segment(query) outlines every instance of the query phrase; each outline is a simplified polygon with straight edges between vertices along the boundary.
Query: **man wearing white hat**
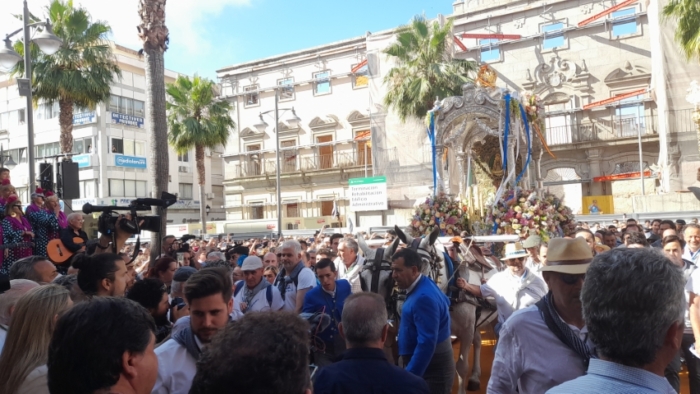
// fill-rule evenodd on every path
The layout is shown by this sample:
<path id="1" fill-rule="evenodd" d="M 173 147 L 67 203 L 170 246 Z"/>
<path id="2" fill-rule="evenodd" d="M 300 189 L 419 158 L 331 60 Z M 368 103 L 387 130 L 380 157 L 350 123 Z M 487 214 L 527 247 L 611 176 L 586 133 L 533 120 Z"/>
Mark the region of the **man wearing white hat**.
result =
<path id="1" fill-rule="evenodd" d="M 508 269 L 498 273 L 489 279 L 487 283 L 478 286 L 467 283 L 463 278 L 458 278 L 456 282 L 458 287 L 478 297 L 494 297 L 497 303 L 498 321 L 496 328 L 497 334 L 505 321 L 516 311 L 532 305 L 542 298 L 547 292 L 546 284 L 543 279 L 538 276 L 531 270 L 526 267 L 524 263 L 527 253 L 520 242 L 506 244 L 504 259 L 500 259 L 507 265 Z"/>
<path id="2" fill-rule="evenodd" d="M 559 238 L 549 241 L 547 264 L 543 267 L 543 276 L 549 288 L 549 293 L 534 305 L 514 313 L 502 327 L 487 391 L 497 393 L 543 393 L 555 386 L 583 375 L 586 371 L 589 359 L 595 354 L 592 343 L 588 339 L 588 334 L 583 317 L 580 295 L 586 271 L 593 257 L 590 247 L 583 238 L 568 239 Z"/>
<path id="3" fill-rule="evenodd" d="M 541 277 L 542 277 L 541 270 L 544 265 L 541 258 L 540 254 L 539 254 L 542 243 L 541 237 L 535 235 L 531 235 L 523 241 L 523 247 L 527 252 L 528 256 L 525 262 L 525 266 L 534 273 Z"/>
<path id="4" fill-rule="evenodd" d="M 263 262 L 258 256 L 249 256 L 244 259 L 241 267 L 244 279 L 239 281 L 234 284 L 234 310 L 233 314 L 238 315 L 239 312 L 243 314 L 250 312 L 273 311 L 280 311 L 284 306 L 284 302 L 278 289 L 263 278 Z"/>

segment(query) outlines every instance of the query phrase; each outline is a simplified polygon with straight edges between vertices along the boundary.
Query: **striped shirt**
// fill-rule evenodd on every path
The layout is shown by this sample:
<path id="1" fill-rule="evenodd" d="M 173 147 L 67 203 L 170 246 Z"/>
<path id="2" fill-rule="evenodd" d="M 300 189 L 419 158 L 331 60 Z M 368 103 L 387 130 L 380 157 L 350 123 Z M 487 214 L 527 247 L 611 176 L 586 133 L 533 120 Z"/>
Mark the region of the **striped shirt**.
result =
<path id="1" fill-rule="evenodd" d="M 598 359 L 591 359 L 587 374 L 557 386 L 546 392 L 550 394 L 574 394 L 595 393 L 618 394 L 650 394 L 654 393 L 675 394 L 675 391 L 665 378 L 645 370 Z"/>

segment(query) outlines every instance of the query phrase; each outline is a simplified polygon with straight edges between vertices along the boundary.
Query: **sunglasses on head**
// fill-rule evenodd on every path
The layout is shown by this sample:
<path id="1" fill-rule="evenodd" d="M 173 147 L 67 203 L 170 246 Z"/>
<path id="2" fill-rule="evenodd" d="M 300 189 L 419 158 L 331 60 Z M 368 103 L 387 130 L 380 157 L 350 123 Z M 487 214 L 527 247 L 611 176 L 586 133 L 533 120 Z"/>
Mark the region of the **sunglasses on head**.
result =
<path id="1" fill-rule="evenodd" d="M 563 282 L 568 285 L 572 285 L 576 284 L 580 280 L 585 280 L 585 274 L 574 275 L 570 274 L 564 274 L 560 273 L 559 275 L 562 281 Z"/>

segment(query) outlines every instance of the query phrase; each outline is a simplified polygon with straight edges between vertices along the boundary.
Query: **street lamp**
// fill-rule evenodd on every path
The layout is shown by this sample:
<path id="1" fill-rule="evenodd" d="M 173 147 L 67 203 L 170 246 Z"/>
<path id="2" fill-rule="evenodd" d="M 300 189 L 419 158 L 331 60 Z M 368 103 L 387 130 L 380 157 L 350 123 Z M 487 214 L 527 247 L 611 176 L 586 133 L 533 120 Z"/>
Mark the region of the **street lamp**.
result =
<path id="1" fill-rule="evenodd" d="M 4 152 L 4 148 L 1 144 L 0 147 L 0 167 L 5 168 L 12 170 L 16 165 L 11 155 L 5 155 Z"/>
<path id="2" fill-rule="evenodd" d="M 277 217 L 278 237 L 282 237 L 282 218 L 281 213 L 282 209 L 281 204 L 281 186 L 280 175 L 281 171 L 280 164 L 280 148 L 279 133 L 277 129 L 279 124 L 279 110 L 284 111 L 283 114 L 291 110 L 291 116 L 286 121 L 290 128 L 296 128 L 301 120 L 296 114 L 294 108 L 278 108 L 279 97 L 279 93 L 278 89 L 275 89 L 275 109 L 259 113 L 260 122 L 253 126 L 260 132 L 264 132 L 268 125 L 264 120 L 263 116 L 274 112 L 274 130 L 276 138 L 275 140 L 276 164 L 277 168 L 276 175 L 276 188 L 277 210 Z"/>
<path id="3" fill-rule="evenodd" d="M 206 205 L 205 209 L 207 217 L 209 214 L 211 209 L 209 205 Z"/>
<path id="4" fill-rule="evenodd" d="M 29 14 L 27 0 L 23 1 L 23 27 L 7 35 L 4 41 L 6 46 L 0 50 L 0 66 L 9 69 L 15 66 L 22 58 L 11 46 L 10 38 L 21 32 L 25 33 L 23 39 L 24 45 L 24 59 L 25 79 L 17 79 L 20 95 L 26 96 L 27 102 L 26 106 L 27 140 L 27 150 L 29 170 L 29 179 L 28 190 L 35 190 L 34 138 L 33 119 L 33 109 L 31 85 L 31 75 L 32 75 L 30 54 L 31 52 L 29 43 L 33 41 L 43 53 L 50 56 L 57 52 L 63 43 L 61 39 L 54 35 L 49 21 L 32 23 L 28 23 L 29 19 Z M 30 28 L 44 27 L 44 31 L 38 31 L 33 38 L 30 35 Z"/>

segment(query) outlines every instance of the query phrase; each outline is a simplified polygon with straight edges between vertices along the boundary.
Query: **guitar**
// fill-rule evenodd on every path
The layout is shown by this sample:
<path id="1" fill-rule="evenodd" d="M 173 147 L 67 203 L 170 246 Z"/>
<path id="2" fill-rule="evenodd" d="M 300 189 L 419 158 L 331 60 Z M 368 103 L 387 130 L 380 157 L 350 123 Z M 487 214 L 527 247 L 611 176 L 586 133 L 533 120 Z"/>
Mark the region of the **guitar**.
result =
<path id="1" fill-rule="evenodd" d="M 60 239 L 54 239 L 48 242 L 47 249 L 47 256 L 51 262 L 57 265 L 62 265 L 66 263 L 75 253 L 70 251 L 63 243 Z M 74 237 L 73 242 L 77 244 L 85 244 L 85 242 L 82 238 L 78 237 Z"/>

